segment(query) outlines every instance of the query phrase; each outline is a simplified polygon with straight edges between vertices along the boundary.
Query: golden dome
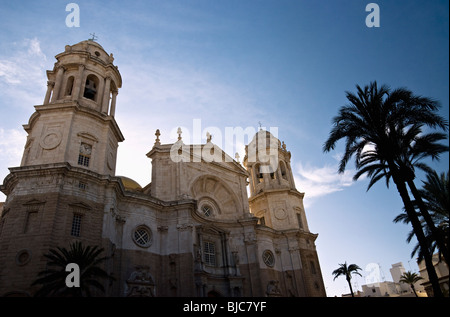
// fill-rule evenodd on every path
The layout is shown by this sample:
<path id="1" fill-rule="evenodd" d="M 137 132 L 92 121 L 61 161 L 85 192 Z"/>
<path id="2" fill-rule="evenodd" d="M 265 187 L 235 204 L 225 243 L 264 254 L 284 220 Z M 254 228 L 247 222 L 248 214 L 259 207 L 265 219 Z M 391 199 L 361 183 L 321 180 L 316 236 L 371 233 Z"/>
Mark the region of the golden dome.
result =
<path id="1" fill-rule="evenodd" d="M 140 190 L 138 191 L 142 190 L 142 187 L 137 182 L 130 178 L 123 176 L 116 176 L 120 178 L 126 190 L 132 190 L 130 191 Z"/>

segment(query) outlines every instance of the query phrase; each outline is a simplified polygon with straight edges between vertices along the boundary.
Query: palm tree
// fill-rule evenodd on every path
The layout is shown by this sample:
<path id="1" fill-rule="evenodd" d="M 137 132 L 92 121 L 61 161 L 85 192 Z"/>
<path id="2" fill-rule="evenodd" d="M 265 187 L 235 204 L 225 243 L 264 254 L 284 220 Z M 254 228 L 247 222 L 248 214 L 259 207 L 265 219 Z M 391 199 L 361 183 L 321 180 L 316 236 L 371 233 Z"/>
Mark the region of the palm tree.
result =
<path id="1" fill-rule="evenodd" d="M 414 168 L 429 170 L 420 160 L 426 157 L 438 159 L 440 154 L 449 148 L 435 143 L 444 138 L 444 134 L 433 133 L 423 134 L 422 127 L 448 129 L 448 122 L 436 114 L 440 106 L 437 102 L 428 98 L 415 96 L 408 90 L 401 88 L 392 90 L 386 85 L 378 87 L 376 81 L 363 88 L 357 85 L 357 95 L 346 91 L 346 97 L 351 103 L 340 108 L 339 113 L 333 120 L 333 127 L 328 138 L 323 147 L 324 153 L 333 150 L 340 139 L 346 139 L 345 152 L 340 162 L 338 172 L 343 173 L 349 160 L 354 156 L 357 172 L 352 179 L 357 180 L 362 174 L 367 174 L 370 179 L 367 191 L 379 180 L 385 178 L 387 187 L 392 178 L 400 195 L 418 241 L 422 248 L 429 278 L 432 285 L 435 296 L 442 296 L 438 281 L 421 223 L 415 212 L 414 204 L 409 195 L 407 184 L 411 186 L 412 181 L 415 177 Z M 438 244 L 443 245 L 442 239 L 438 236 Z M 421 212 L 426 212 L 422 205 Z M 421 197 L 415 197 L 417 202 Z"/>
<path id="2" fill-rule="evenodd" d="M 350 290 L 352 297 L 354 297 L 353 290 L 351 284 L 351 276 L 352 274 L 361 276 L 361 274 L 357 271 L 362 269 L 359 266 L 355 264 L 351 264 L 347 266 L 347 265 L 346 261 L 344 264 L 339 264 L 339 268 L 333 271 L 332 273 L 334 276 L 334 280 L 341 275 L 345 277 L 350 288 Z"/>
<path id="3" fill-rule="evenodd" d="M 427 243 L 428 249 L 429 249 L 431 254 L 433 254 L 434 250 L 434 248 L 432 242 L 433 239 L 428 228 L 422 219 L 420 219 L 420 221 L 422 225 L 425 232 L 424 232 Z M 424 260 L 424 255 L 422 251 L 421 250 L 421 246 L 418 242 L 415 247 L 413 249 L 411 253 L 411 258 L 412 258 L 417 254 L 418 254 L 417 259 L 418 263 Z M 395 223 L 401 222 L 405 224 L 410 224 L 411 222 L 407 213 L 403 212 L 395 217 L 393 221 Z M 408 243 L 410 243 L 415 235 L 414 230 L 411 230 L 408 234 L 406 241 Z M 421 215 L 419 212 L 416 212 L 416 215 L 419 219 Z"/>
<path id="4" fill-rule="evenodd" d="M 409 271 L 404 273 L 403 273 L 399 281 L 400 282 L 404 283 L 409 284 L 414 293 L 417 298 L 418 296 L 416 292 L 414 284 L 423 278 L 416 273 L 413 273 Z"/>
<path id="5" fill-rule="evenodd" d="M 429 155 L 432 159 L 439 159 L 439 154 L 448 150 L 448 146 L 435 143 L 448 137 L 442 133 L 430 133 L 425 135 L 421 135 L 421 129 L 413 126 L 404 135 L 398 136 L 400 152 L 399 153 L 403 156 L 398 158 L 399 166 L 414 197 L 414 205 L 419 209 L 421 216 L 426 224 L 432 236 L 435 243 L 438 247 L 446 262 L 449 263 L 449 254 L 448 245 L 442 230 L 435 226 L 435 222 L 430 212 L 434 212 L 429 208 L 434 206 L 424 201 L 425 197 L 422 196 L 427 193 L 417 189 L 414 182 L 415 176 L 414 168 L 417 167 L 427 172 L 429 178 L 435 172 L 425 164 L 419 160 Z M 437 188 L 430 194 L 438 197 L 443 194 L 438 193 L 439 190 L 445 189 L 445 184 Z M 434 180 L 433 184 L 436 185 L 436 181 Z"/>
<path id="6" fill-rule="evenodd" d="M 427 208 L 430 212 L 431 219 L 435 225 L 436 229 L 440 232 L 442 237 L 444 237 L 444 241 L 448 242 L 449 236 L 449 198 L 450 194 L 449 173 L 441 173 L 440 177 L 434 170 L 426 175 L 427 181 L 423 181 L 424 185 L 422 189 L 419 190 L 420 195 L 424 198 L 424 202 Z M 425 233 L 426 238 L 429 244 L 430 252 L 433 254 L 437 248 L 438 249 L 439 259 L 441 259 L 442 251 L 438 244 L 427 223 L 421 217 L 421 213 L 416 213 L 421 220 Z M 394 223 L 401 222 L 408 224 L 410 221 L 408 216 L 405 212 L 399 215 L 394 219 Z M 419 244 L 415 246 L 411 255 L 412 257 L 418 252 L 418 261 L 424 260 L 420 245 Z M 408 234 L 407 241 L 409 243 L 414 235 L 413 231 Z"/>
<path id="7" fill-rule="evenodd" d="M 435 170 L 427 174 L 427 180 L 422 183 L 424 183 L 423 187 L 419 192 L 425 201 L 424 202 L 427 209 L 431 212 L 431 216 L 434 222 L 438 231 L 440 231 L 445 244 L 445 250 L 441 250 L 441 246 L 438 246 L 440 256 L 446 249 L 448 252 L 449 230 L 450 195 L 450 183 L 449 172 L 445 173 L 443 172 L 439 176 Z M 444 257 L 448 266 L 449 264 L 448 259 Z"/>
<path id="8" fill-rule="evenodd" d="M 426 201 L 427 208 L 431 211 L 437 213 L 442 214 L 446 214 L 448 218 L 450 207 L 450 184 L 449 171 L 446 172 L 448 173 L 442 172 L 439 176 L 436 171 L 433 171 L 426 176 L 427 180 L 423 182 L 423 188 L 419 191 L 422 196 Z"/>
<path id="9" fill-rule="evenodd" d="M 36 292 L 35 296 L 92 296 L 91 287 L 95 288 L 103 292 L 105 291 L 103 285 L 96 279 L 115 279 L 97 265 L 104 261 L 108 258 L 98 256 L 105 250 L 96 246 L 88 246 L 84 247 L 80 241 L 71 244 L 69 250 L 62 247 L 57 247 L 57 249 L 50 249 L 48 254 L 43 254 L 48 260 L 47 267 L 52 267 L 38 273 L 38 278 L 31 284 L 34 285 L 42 284 L 42 287 Z M 67 287 L 66 282 L 66 278 L 69 274 L 66 270 L 66 266 L 70 263 L 74 263 L 78 264 L 80 270 L 79 287 Z"/>

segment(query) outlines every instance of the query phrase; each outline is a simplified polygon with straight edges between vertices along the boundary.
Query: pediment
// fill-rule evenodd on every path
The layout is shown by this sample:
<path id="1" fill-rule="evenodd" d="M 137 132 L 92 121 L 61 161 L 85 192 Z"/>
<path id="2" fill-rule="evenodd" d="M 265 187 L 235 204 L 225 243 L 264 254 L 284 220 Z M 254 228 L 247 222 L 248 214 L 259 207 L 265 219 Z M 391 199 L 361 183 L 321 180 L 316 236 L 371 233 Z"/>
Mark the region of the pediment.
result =
<path id="1" fill-rule="evenodd" d="M 76 134 L 78 135 L 76 136 L 78 136 L 85 139 L 95 142 L 98 142 L 99 141 L 97 137 L 93 135 L 88 132 L 80 132 Z"/>
<path id="2" fill-rule="evenodd" d="M 215 234 L 213 235 L 227 234 L 230 232 L 213 224 L 203 224 L 196 227 L 197 232 L 205 234 Z"/>
<path id="3" fill-rule="evenodd" d="M 38 205 L 43 204 L 47 201 L 43 201 L 35 199 L 32 199 L 23 204 L 24 205 Z"/>
<path id="4" fill-rule="evenodd" d="M 244 167 L 234 159 L 218 146 L 212 143 L 192 145 L 184 144 L 180 141 L 171 145 L 169 149 L 170 151 L 171 159 L 177 162 L 189 162 L 210 164 L 226 170 L 241 174 L 248 175 L 248 173 Z M 152 151 L 147 154 L 150 158 Z"/>
<path id="5" fill-rule="evenodd" d="M 92 208 L 92 207 L 88 205 L 83 202 L 79 202 L 70 204 L 68 205 L 75 208 L 87 209 L 85 210 L 91 210 Z"/>
<path id="6" fill-rule="evenodd" d="M 211 162 L 211 164 L 216 164 L 219 166 L 226 168 L 230 170 L 230 169 L 234 172 L 242 174 L 248 175 L 248 171 L 237 162 L 235 161 L 226 161 L 224 162 Z"/>
<path id="7" fill-rule="evenodd" d="M 234 159 L 218 146 L 214 144 L 211 144 L 211 148 L 215 149 L 214 150 L 214 155 L 202 155 L 202 161 L 205 162 L 210 162 L 211 164 L 220 166 L 225 168 L 230 169 L 235 172 L 240 173 L 247 174 L 247 172 L 245 168 L 240 165 L 242 164 L 239 163 Z"/>

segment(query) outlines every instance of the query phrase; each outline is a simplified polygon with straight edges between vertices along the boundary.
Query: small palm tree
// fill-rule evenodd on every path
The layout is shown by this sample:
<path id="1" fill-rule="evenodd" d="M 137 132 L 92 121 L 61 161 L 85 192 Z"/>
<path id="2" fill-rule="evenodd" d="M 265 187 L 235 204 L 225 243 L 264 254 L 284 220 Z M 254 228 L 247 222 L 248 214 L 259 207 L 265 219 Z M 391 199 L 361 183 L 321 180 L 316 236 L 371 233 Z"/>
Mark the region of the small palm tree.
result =
<path id="1" fill-rule="evenodd" d="M 115 279 L 97 265 L 104 261 L 109 257 L 98 257 L 105 250 L 96 246 L 88 246 L 84 247 L 80 241 L 71 244 L 69 250 L 62 247 L 57 247 L 57 249 L 50 249 L 48 254 L 43 254 L 49 260 L 47 269 L 38 273 L 38 277 L 31 285 L 37 285 L 42 284 L 42 287 L 36 292 L 35 296 L 91 296 L 91 288 L 93 287 L 103 292 L 105 291 L 103 285 L 96 279 Z M 79 287 L 67 287 L 66 282 L 66 278 L 69 274 L 66 270 L 66 266 L 70 263 L 76 263 L 79 267 L 80 274 L 79 279 Z"/>
<path id="2" fill-rule="evenodd" d="M 361 276 L 361 275 L 358 271 L 362 269 L 359 266 L 355 264 L 351 264 L 347 266 L 347 265 L 346 261 L 344 264 L 339 264 L 339 268 L 333 271 L 332 273 L 334 276 L 334 280 L 341 275 L 345 277 L 350 288 L 350 290 L 352 297 L 354 297 L 353 290 L 351 284 L 351 276 L 352 274 Z"/>
<path id="3" fill-rule="evenodd" d="M 413 273 L 409 271 L 404 273 L 403 273 L 399 281 L 402 283 L 404 283 L 409 284 L 414 293 L 417 298 L 418 296 L 416 292 L 414 284 L 423 278 L 416 273 Z"/>

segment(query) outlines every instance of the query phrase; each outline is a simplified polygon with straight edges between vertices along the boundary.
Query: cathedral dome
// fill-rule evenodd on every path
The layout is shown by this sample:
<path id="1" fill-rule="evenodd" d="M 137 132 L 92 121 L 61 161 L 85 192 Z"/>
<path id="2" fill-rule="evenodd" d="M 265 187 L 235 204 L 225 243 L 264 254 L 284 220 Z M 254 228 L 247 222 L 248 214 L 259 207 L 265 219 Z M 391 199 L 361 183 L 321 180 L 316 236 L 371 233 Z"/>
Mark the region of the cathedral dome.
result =
<path id="1" fill-rule="evenodd" d="M 255 148 L 255 149 L 259 146 L 273 147 L 275 149 L 282 145 L 281 144 L 280 140 L 277 138 L 270 132 L 266 130 L 262 129 L 260 129 L 255 135 L 249 145 L 250 148 Z"/>
<path id="2" fill-rule="evenodd" d="M 137 190 L 141 192 L 142 188 L 137 182 L 130 178 L 123 176 L 118 176 L 121 180 L 126 190 L 135 191 Z"/>
<path id="3" fill-rule="evenodd" d="M 91 46 L 98 47 L 96 48 L 101 49 L 106 53 L 105 49 L 97 42 L 93 40 L 84 40 L 80 42 L 73 45 L 71 46 L 74 48 L 85 48 L 90 45 Z"/>

